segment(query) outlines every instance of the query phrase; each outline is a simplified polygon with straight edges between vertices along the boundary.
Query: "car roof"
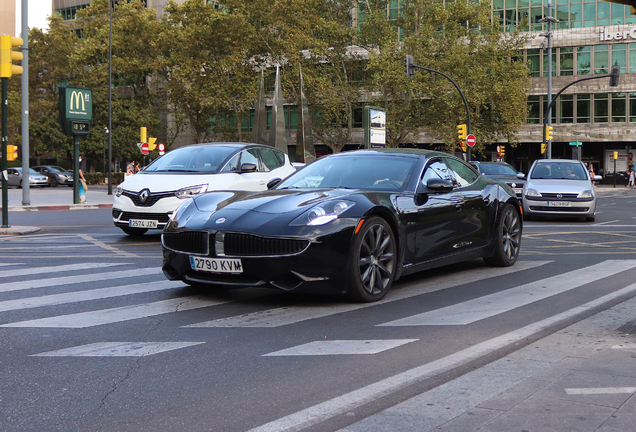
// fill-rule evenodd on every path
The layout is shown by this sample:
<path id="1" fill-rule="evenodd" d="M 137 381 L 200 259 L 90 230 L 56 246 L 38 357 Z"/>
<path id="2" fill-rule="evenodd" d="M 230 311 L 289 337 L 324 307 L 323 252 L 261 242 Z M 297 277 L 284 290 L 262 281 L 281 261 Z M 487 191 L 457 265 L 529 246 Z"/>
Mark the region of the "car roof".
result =
<path id="1" fill-rule="evenodd" d="M 239 149 L 250 147 L 270 148 L 274 148 L 272 146 L 254 143 L 229 142 L 208 142 L 204 143 L 189 144 L 182 146 L 177 147 L 172 150 L 188 147 L 203 146 L 215 146 L 232 148 Z"/>
<path id="2" fill-rule="evenodd" d="M 349 151 L 330 155 L 328 156 L 349 157 L 364 155 L 373 155 L 384 154 L 388 155 L 391 154 L 410 157 L 419 158 L 421 157 L 430 158 L 437 156 L 453 156 L 449 154 L 442 152 L 430 150 L 398 148 L 379 148 L 377 149 L 364 149 Z"/>

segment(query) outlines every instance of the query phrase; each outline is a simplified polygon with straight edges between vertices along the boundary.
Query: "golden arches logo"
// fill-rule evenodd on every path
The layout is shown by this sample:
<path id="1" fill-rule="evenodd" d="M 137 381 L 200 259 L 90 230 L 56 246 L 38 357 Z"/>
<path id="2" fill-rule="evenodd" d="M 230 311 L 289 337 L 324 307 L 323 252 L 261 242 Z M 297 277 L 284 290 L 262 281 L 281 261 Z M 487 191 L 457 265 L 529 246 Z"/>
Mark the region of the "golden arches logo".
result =
<path id="1" fill-rule="evenodd" d="M 70 105 L 69 109 L 71 110 L 75 109 L 79 109 L 80 103 L 81 101 L 81 109 L 82 111 L 86 111 L 85 106 L 85 104 L 83 92 L 79 91 L 72 91 L 70 98 Z M 75 104 L 76 108 L 73 108 Z"/>

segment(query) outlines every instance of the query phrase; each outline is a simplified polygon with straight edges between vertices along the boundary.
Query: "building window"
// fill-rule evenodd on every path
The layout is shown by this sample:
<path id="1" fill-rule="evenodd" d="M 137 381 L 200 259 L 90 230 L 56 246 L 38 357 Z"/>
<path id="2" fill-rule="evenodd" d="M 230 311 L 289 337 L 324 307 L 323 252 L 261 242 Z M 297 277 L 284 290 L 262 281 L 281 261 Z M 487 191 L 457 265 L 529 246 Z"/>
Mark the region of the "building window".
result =
<path id="1" fill-rule="evenodd" d="M 612 112 L 611 121 L 614 122 L 626 122 L 626 93 L 612 93 L 611 114 Z"/>
<path id="2" fill-rule="evenodd" d="M 527 56 L 528 66 L 530 70 L 530 77 L 541 77 L 540 70 L 541 72 L 540 65 L 541 58 L 539 49 L 528 49 L 527 52 Z"/>
<path id="3" fill-rule="evenodd" d="M 560 50 L 560 76 L 570 76 L 574 74 L 574 51 L 572 47 L 561 47 Z"/>
<path id="4" fill-rule="evenodd" d="M 544 50 L 543 61 L 544 62 L 543 69 L 543 76 L 547 77 L 548 75 L 548 57 L 547 50 Z M 557 62 L 557 55 L 556 50 L 553 50 L 552 55 L 552 76 L 556 76 Z"/>
<path id="5" fill-rule="evenodd" d="M 528 96 L 528 109 L 527 124 L 540 124 L 542 123 L 540 114 L 540 110 L 541 96 Z"/>
<path id="6" fill-rule="evenodd" d="M 559 117 L 559 123 L 574 123 L 574 99 L 573 95 L 561 95 L 559 104 L 560 108 Z"/>
<path id="7" fill-rule="evenodd" d="M 591 114 L 590 95 L 588 94 L 579 94 L 576 96 L 577 102 L 576 106 L 577 110 L 577 123 L 590 123 Z"/>
<path id="8" fill-rule="evenodd" d="M 594 123 L 604 123 L 608 122 L 608 96 L 605 92 L 605 94 L 594 94 Z"/>
<path id="9" fill-rule="evenodd" d="M 627 44 L 616 44 L 612 45 L 611 64 L 613 65 L 617 65 L 621 67 L 621 73 L 626 73 L 626 50 Z"/>
<path id="10" fill-rule="evenodd" d="M 591 68 L 591 55 L 589 46 L 584 46 L 582 47 L 577 47 L 577 75 L 589 75 Z"/>
<path id="11" fill-rule="evenodd" d="M 608 74 L 608 45 L 595 45 L 594 48 L 594 74 Z"/>
<path id="12" fill-rule="evenodd" d="M 629 117 L 630 115 L 629 121 L 632 122 L 636 122 L 636 93 L 630 93 L 630 100 L 629 104 L 630 110 Z"/>

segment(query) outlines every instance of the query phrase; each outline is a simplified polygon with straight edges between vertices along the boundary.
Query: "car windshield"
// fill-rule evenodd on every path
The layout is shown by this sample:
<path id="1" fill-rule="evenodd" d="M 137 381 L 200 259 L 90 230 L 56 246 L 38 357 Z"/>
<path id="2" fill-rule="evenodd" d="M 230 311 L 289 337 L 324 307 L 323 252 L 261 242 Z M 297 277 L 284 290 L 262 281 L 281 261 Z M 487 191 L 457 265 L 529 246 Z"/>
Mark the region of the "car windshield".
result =
<path id="1" fill-rule="evenodd" d="M 50 166 L 49 169 L 49 171 L 54 172 L 58 172 L 63 173 L 67 172 L 64 168 L 57 166 Z"/>
<path id="2" fill-rule="evenodd" d="M 322 188 L 341 188 L 364 189 L 398 191 L 403 190 L 417 161 L 417 158 L 403 157 L 392 155 L 362 155 L 361 156 L 329 157 L 320 159 L 306 166 L 289 177 L 279 185 L 277 189 L 292 188 L 305 188 L 309 187 Z"/>
<path id="3" fill-rule="evenodd" d="M 510 166 L 506 164 L 493 163 L 491 164 L 480 164 L 480 170 L 483 174 L 490 175 L 516 175 L 517 171 Z"/>
<path id="4" fill-rule="evenodd" d="M 530 175 L 531 179 L 551 179 L 574 180 L 587 180 L 587 174 L 582 165 L 578 163 L 560 162 L 543 162 L 541 163 L 537 163 Z"/>
<path id="5" fill-rule="evenodd" d="M 191 146 L 179 148 L 171 151 L 154 161 L 151 165 L 147 166 L 144 172 L 188 172 L 217 173 L 229 156 L 237 151 L 236 147 L 232 147 L 219 145 L 203 145 L 201 146 Z"/>

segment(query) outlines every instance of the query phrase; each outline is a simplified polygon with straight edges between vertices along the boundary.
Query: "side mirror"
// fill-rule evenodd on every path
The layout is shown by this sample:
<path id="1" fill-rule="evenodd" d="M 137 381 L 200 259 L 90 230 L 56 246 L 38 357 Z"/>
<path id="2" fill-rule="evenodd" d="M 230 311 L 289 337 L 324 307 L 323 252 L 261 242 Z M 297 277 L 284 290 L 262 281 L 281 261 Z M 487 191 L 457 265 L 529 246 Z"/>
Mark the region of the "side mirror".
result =
<path id="1" fill-rule="evenodd" d="M 426 185 L 427 189 L 436 193 L 448 192 L 453 190 L 454 186 L 451 182 L 442 179 L 438 179 L 433 178 L 428 180 Z"/>
<path id="2" fill-rule="evenodd" d="M 241 165 L 241 173 L 256 172 L 256 164 L 250 163 L 245 163 Z"/>
<path id="3" fill-rule="evenodd" d="M 517 173 L 516 177 L 519 179 L 523 179 L 525 178 L 525 174 L 520 172 L 518 173 Z"/>
<path id="4" fill-rule="evenodd" d="M 267 190 L 275 188 L 276 186 L 282 182 L 282 179 L 280 178 L 272 178 L 267 184 Z"/>

